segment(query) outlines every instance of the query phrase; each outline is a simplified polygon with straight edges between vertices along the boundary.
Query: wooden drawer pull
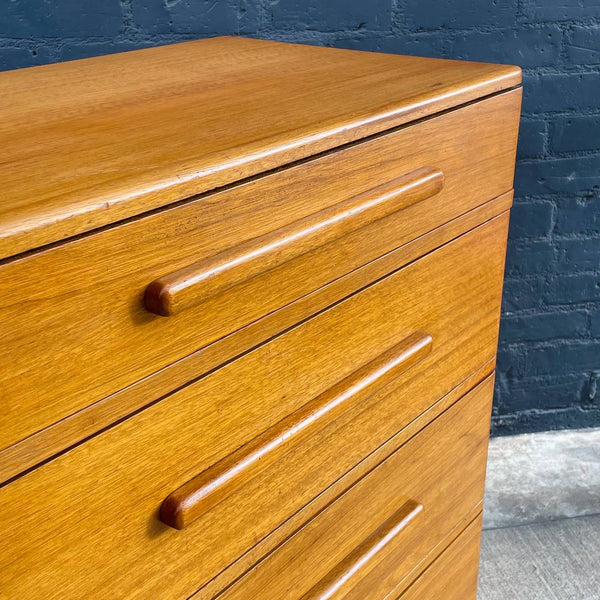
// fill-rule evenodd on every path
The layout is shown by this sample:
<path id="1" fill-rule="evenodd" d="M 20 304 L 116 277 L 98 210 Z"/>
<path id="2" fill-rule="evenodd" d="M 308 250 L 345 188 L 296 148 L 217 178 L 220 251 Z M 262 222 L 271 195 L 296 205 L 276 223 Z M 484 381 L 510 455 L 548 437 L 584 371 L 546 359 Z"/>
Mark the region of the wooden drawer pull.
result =
<path id="1" fill-rule="evenodd" d="M 153 281 L 147 288 L 145 294 L 145 304 L 148 311 L 162 316 L 174 315 L 207 299 L 233 286 L 256 276 L 352 231 L 430 197 L 439 192 L 443 186 L 443 173 L 439 170 L 427 167 L 418 169 L 406 175 L 276 230 L 229 249 Z"/>
<path id="2" fill-rule="evenodd" d="M 394 549 L 399 540 L 398 535 L 424 510 L 422 505 L 410 500 L 405 504 L 349 554 L 308 592 L 302 596 L 301 600 L 326 600 L 341 599 L 385 557 Z"/>
<path id="3" fill-rule="evenodd" d="M 277 423 L 249 442 L 207 469 L 170 494 L 164 501 L 161 508 L 160 517 L 165 524 L 177 529 L 182 529 L 237 489 L 287 451 L 292 441 L 296 442 L 308 433 L 313 433 L 330 422 L 347 407 L 348 401 L 366 397 L 427 356 L 432 348 L 432 336 L 417 332 L 408 337 Z"/>

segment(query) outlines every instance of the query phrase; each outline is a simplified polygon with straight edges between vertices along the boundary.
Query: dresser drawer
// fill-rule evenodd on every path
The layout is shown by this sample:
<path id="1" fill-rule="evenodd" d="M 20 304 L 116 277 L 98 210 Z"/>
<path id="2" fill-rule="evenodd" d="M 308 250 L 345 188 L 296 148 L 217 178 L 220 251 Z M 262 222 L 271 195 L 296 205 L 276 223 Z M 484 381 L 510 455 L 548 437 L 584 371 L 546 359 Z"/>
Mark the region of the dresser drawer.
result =
<path id="1" fill-rule="evenodd" d="M 476 600 L 482 518 L 480 514 L 465 530 L 435 561 L 397 600 Z"/>
<path id="2" fill-rule="evenodd" d="M 3 323 L 0 408 L 4 416 L 0 425 L 0 450 L 151 374 L 272 311 L 295 300 L 470 209 L 510 189 L 521 91 L 514 90 L 210 195 L 13 260 L 0 266 L 0 318 Z M 172 390 L 161 389 L 157 397 Z"/>
<path id="3" fill-rule="evenodd" d="M 193 592 L 261 540 L 385 442 L 393 444 L 394 435 L 495 355 L 507 219 L 505 213 L 403 268 L 326 311 L 0 489 L 0 528 L 6 550 L 0 558 L 0 588 L 10 597 L 92 597 L 101 588 L 105 597 L 146 597 L 150 593 L 177 598 Z M 180 531 L 158 520 L 162 502 L 169 497 L 161 517 Z"/>
<path id="4" fill-rule="evenodd" d="M 355 600 L 384 599 L 482 499 L 487 450 L 489 416 L 494 385 L 489 378 L 368 474 L 250 571 L 237 583 L 219 596 L 219 600 L 246 600 L 250 598 L 319 600 L 323 598 Z M 394 572 L 383 579 L 377 567 L 390 558 L 394 561 Z"/>

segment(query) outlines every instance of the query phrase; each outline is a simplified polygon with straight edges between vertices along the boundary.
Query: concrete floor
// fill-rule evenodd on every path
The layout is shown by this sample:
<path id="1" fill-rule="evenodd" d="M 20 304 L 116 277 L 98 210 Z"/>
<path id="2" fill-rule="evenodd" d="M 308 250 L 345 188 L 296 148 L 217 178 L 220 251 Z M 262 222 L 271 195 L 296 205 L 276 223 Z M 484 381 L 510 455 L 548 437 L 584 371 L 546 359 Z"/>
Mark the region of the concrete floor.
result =
<path id="1" fill-rule="evenodd" d="M 484 515 L 484 529 L 492 529 L 543 522 L 568 517 L 575 517 L 600 514 L 600 429 L 550 432 L 495 438 L 490 441 Z"/>
<path id="2" fill-rule="evenodd" d="M 479 600 L 600 600 L 600 428 L 530 434 L 493 439 L 490 444 L 485 502 L 480 575 Z"/>
<path id="3" fill-rule="evenodd" d="M 600 515 L 596 515 L 483 531 L 478 600 L 600 600 Z"/>

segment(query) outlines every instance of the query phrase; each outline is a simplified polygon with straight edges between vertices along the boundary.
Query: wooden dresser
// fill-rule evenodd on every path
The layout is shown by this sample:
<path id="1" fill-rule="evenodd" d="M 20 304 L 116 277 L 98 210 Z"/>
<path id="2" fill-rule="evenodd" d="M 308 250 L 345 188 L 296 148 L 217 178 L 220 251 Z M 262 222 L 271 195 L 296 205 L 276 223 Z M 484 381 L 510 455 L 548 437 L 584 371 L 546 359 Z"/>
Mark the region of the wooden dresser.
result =
<path id="1" fill-rule="evenodd" d="M 0 482 L 0 599 L 92 599 L 347 600 L 471 600 L 475 599 L 482 503 L 503 271 L 521 93 L 518 67 L 396 56 L 233 38 L 212 39 L 0 74 L 1 181 L 0 228 Z"/>

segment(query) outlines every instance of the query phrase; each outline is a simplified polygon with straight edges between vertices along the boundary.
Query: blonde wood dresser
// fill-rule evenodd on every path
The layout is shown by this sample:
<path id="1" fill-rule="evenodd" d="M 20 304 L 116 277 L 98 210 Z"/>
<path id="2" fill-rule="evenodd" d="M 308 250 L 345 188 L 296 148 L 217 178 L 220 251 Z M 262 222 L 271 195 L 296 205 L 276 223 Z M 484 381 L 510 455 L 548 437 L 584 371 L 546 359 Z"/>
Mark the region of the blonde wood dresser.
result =
<path id="1" fill-rule="evenodd" d="M 0 233 L 1 412 L 0 437 L 0 599 L 340 599 L 475 599 L 481 511 L 506 239 L 521 95 L 518 67 L 386 55 L 234 38 L 213 39 L 0 74 L 0 127 L 2 134 Z"/>

